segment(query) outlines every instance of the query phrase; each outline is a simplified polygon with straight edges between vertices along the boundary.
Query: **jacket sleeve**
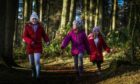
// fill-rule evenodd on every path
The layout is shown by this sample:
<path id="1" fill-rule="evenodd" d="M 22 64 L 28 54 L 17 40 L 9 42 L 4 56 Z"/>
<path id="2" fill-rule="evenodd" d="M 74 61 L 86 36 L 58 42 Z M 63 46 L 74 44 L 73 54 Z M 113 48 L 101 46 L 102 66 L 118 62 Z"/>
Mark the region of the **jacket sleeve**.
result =
<path id="1" fill-rule="evenodd" d="M 64 49 L 66 46 L 67 48 L 67 46 L 69 43 L 71 39 L 71 36 L 69 32 L 68 35 L 65 36 L 61 44 L 61 49 Z"/>
<path id="2" fill-rule="evenodd" d="M 110 49 L 107 45 L 103 38 L 102 37 L 103 48 L 109 53 L 110 53 Z"/>
<path id="3" fill-rule="evenodd" d="M 43 39 L 46 43 L 50 41 L 48 35 L 46 34 L 44 29 L 42 27 L 42 35 Z"/>
<path id="4" fill-rule="evenodd" d="M 85 33 L 84 34 L 84 44 L 88 54 L 90 54 L 90 48 L 89 44 L 88 39 Z"/>
<path id="5" fill-rule="evenodd" d="M 33 41 L 29 36 L 27 29 L 28 28 L 27 25 L 26 25 L 23 32 L 23 36 L 22 37 L 24 42 L 30 45 L 30 43 L 31 45 Z"/>

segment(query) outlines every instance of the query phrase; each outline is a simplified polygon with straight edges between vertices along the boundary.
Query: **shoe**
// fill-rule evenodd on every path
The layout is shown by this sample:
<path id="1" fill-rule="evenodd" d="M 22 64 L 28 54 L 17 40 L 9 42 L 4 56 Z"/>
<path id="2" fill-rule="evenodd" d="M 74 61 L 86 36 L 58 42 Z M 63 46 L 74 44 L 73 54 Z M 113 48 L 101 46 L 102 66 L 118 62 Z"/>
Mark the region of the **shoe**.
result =
<path id="1" fill-rule="evenodd" d="M 98 70 L 97 75 L 101 75 L 101 72 L 99 71 Z"/>
<path id="2" fill-rule="evenodd" d="M 82 75 L 83 77 L 83 73 L 79 73 L 80 78 Z"/>
<path id="3" fill-rule="evenodd" d="M 77 76 L 76 79 L 78 81 L 82 78 L 79 76 Z"/>
<path id="4" fill-rule="evenodd" d="M 40 81 L 40 77 L 36 77 L 36 81 Z"/>

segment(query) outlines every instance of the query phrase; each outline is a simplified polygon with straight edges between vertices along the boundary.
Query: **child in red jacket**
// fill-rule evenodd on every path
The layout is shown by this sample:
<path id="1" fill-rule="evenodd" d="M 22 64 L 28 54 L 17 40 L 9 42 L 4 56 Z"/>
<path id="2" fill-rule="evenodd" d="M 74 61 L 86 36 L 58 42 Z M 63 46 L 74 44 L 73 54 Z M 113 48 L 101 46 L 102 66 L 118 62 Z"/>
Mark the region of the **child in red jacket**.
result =
<path id="1" fill-rule="evenodd" d="M 105 49 L 109 54 L 110 50 L 110 49 L 106 44 L 100 32 L 100 27 L 94 27 L 92 31 L 93 32 L 88 35 L 88 39 L 90 47 L 90 61 L 94 63 L 96 63 L 98 70 L 98 74 L 102 73 L 100 72 L 101 70 L 101 64 L 103 61 L 103 56 L 102 52 L 104 52 L 101 50 Z"/>
<path id="2" fill-rule="evenodd" d="M 27 23 L 26 23 L 23 34 L 23 41 L 27 44 L 26 49 L 27 55 L 28 53 L 29 60 L 32 70 L 32 77 L 39 78 L 40 74 L 40 58 L 42 51 L 42 37 L 48 46 L 49 42 L 49 40 L 47 35 L 46 35 L 42 25 L 40 24 L 42 23 L 39 23 L 37 14 L 35 13 L 37 12 L 33 12 L 31 16 L 30 17 L 30 21 Z"/>

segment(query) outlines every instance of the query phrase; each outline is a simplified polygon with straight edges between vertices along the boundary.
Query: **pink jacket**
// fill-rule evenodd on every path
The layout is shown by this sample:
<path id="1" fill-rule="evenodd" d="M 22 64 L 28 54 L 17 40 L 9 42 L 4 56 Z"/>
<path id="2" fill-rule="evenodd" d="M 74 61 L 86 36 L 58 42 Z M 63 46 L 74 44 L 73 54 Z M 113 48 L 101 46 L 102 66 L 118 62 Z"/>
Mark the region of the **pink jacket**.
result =
<path id="1" fill-rule="evenodd" d="M 79 54 L 80 53 L 84 53 L 86 50 L 88 54 L 90 50 L 89 49 L 89 44 L 84 30 L 80 30 L 77 34 L 73 32 L 75 31 L 71 30 L 68 34 L 63 40 L 61 46 L 62 49 L 66 47 L 69 43 L 71 40 L 72 45 L 71 54 L 74 56 Z"/>

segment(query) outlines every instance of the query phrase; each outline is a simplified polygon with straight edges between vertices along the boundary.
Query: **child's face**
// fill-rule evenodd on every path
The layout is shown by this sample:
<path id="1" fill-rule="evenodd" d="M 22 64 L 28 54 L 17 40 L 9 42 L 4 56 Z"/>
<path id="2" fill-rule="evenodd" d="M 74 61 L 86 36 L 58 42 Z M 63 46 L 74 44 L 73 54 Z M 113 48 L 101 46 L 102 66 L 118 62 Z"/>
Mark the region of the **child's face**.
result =
<path id="1" fill-rule="evenodd" d="M 73 23 L 73 28 L 72 26 L 73 30 L 75 30 L 77 29 L 76 23 Z"/>
<path id="2" fill-rule="evenodd" d="M 33 23 L 31 24 L 36 24 L 37 23 L 37 19 L 36 18 L 32 18 L 31 22 Z"/>
<path id="3" fill-rule="evenodd" d="M 99 33 L 99 30 L 95 30 L 93 33 L 96 35 L 100 34 Z"/>

